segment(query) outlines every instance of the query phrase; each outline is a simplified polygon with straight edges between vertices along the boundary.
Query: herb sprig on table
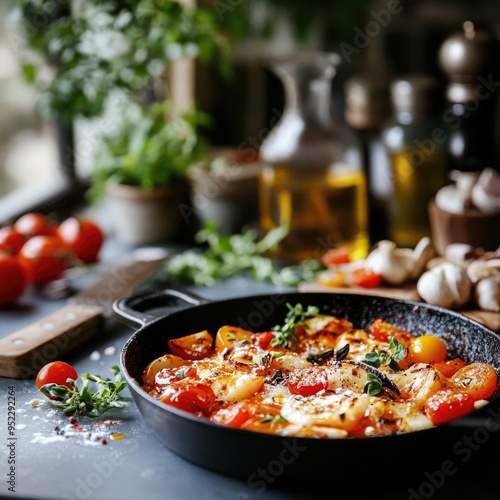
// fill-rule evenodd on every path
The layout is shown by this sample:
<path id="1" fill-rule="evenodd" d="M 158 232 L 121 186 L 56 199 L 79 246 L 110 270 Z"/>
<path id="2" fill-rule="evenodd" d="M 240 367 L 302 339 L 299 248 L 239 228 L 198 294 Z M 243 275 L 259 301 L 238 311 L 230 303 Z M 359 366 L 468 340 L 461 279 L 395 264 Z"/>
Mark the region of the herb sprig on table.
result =
<path id="1" fill-rule="evenodd" d="M 126 382 L 122 380 L 121 374 L 118 366 L 112 366 L 115 380 L 100 377 L 102 376 L 86 373 L 80 376 L 84 383 L 80 390 L 75 381 L 68 378 L 68 383 L 71 387 L 50 383 L 40 387 L 40 392 L 51 399 L 50 403 L 63 411 L 65 415 L 86 415 L 95 418 L 111 408 L 123 408 L 127 403 L 119 393 L 126 387 Z M 96 389 L 92 390 L 90 384 L 95 384 Z"/>
<path id="2" fill-rule="evenodd" d="M 203 286 L 211 286 L 220 280 L 225 280 L 244 273 L 259 281 L 269 281 L 277 285 L 295 287 L 300 281 L 313 279 L 324 268 L 320 262 L 315 260 L 308 260 L 294 266 L 279 267 L 272 259 L 266 256 L 287 234 L 286 228 L 279 227 L 272 230 L 258 241 L 256 231 L 246 230 L 239 234 L 226 235 L 217 233 L 215 222 L 208 222 L 195 236 L 196 242 L 207 245 L 204 250 L 188 250 L 169 259 L 158 277 L 159 281 L 166 280 L 172 282 L 187 283 Z"/>

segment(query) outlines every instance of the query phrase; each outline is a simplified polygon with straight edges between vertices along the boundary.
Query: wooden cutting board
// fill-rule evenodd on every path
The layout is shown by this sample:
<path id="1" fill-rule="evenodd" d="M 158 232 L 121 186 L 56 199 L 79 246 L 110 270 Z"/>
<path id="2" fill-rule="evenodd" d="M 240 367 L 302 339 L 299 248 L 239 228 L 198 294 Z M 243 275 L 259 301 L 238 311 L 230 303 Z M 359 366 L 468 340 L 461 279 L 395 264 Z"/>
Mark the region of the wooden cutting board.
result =
<path id="1" fill-rule="evenodd" d="M 299 284 L 298 290 L 301 292 L 318 292 L 371 295 L 408 300 L 414 300 L 419 301 L 421 300 L 416 290 L 416 284 L 407 285 L 403 287 L 379 287 L 370 289 L 352 286 L 344 287 L 330 287 L 314 281 L 307 281 Z M 457 311 L 474 320 L 484 325 L 494 331 L 500 334 L 500 313 L 478 310 L 462 310 Z"/>

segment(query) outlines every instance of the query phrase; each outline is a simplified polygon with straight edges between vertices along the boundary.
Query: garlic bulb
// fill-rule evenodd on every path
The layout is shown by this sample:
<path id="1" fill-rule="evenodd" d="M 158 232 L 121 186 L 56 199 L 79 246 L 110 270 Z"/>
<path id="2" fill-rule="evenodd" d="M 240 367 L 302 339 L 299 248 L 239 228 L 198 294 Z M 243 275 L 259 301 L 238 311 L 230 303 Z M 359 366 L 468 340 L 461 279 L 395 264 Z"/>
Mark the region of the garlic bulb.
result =
<path id="1" fill-rule="evenodd" d="M 459 265 L 449 262 L 443 262 L 423 274 L 417 282 L 417 291 L 422 299 L 426 302 L 430 304 L 452 309 L 458 308 L 468 302 L 471 296 L 472 288 L 472 284 L 464 269 Z"/>
<path id="2" fill-rule="evenodd" d="M 476 302 L 481 309 L 484 310 L 496 312 L 500 312 L 500 273 L 496 273 L 480 280 L 476 285 L 475 294 L 475 298 Z"/>
<path id="3" fill-rule="evenodd" d="M 486 168 L 481 173 L 476 185 L 473 187 L 471 195 L 473 204 L 480 210 L 485 213 L 495 213 L 500 211 L 500 175 L 491 168 Z"/>
<path id="4" fill-rule="evenodd" d="M 373 272 L 381 275 L 384 281 L 394 285 L 402 284 L 408 278 L 413 267 L 413 260 L 411 254 L 397 249 L 394 242 L 387 240 L 381 240 L 378 245 L 368 256 L 365 262 L 365 267 Z"/>
<path id="5" fill-rule="evenodd" d="M 482 279 L 495 274 L 500 271 L 500 259 L 491 259 L 489 260 L 476 260 L 470 263 L 467 268 L 467 273 L 472 283 L 477 283 Z"/>
<path id="6" fill-rule="evenodd" d="M 477 174 L 465 172 L 459 174 L 455 185 L 445 186 L 436 193 L 435 200 L 436 205 L 442 210 L 452 213 L 460 214 L 471 205 L 471 194 L 475 183 L 477 179 Z"/>

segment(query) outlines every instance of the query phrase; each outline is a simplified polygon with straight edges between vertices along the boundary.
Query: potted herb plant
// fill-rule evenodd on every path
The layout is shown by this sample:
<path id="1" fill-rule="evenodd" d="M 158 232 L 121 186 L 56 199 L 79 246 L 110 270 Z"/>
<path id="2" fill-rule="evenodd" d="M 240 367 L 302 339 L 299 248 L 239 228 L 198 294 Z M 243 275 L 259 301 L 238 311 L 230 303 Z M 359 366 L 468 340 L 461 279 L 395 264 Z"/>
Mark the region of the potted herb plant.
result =
<path id="1" fill-rule="evenodd" d="M 116 133 L 104 136 L 102 143 L 96 154 L 96 167 L 92 175 L 91 199 L 95 202 L 104 201 L 110 222 L 110 229 L 121 243 L 135 245 L 167 241 L 175 237 L 178 233 L 181 220 L 180 205 L 187 199 L 187 172 L 190 166 L 201 159 L 205 154 L 206 146 L 197 131 L 197 127 L 204 122 L 205 116 L 199 113 L 187 114 L 177 118 L 167 119 L 169 105 L 168 101 L 144 107 L 138 107 L 135 113 L 131 113 Z"/>

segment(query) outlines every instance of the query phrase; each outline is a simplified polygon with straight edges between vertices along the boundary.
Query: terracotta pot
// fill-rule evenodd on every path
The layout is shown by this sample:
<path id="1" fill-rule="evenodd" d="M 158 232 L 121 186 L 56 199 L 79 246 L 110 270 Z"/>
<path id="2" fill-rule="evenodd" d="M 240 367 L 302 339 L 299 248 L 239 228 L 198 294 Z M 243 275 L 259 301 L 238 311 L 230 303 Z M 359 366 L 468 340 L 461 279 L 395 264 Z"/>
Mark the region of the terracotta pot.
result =
<path id="1" fill-rule="evenodd" d="M 186 183 L 179 183 L 171 186 L 149 190 L 133 186 L 121 185 L 108 185 L 106 192 L 106 201 L 110 222 L 110 229 L 114 234 L 117 240 L 124 244 L 133 245 L 167 242 L 175 238 L 179 229 L 181 218 L 179 207 L 185 199 L 187 188 Z"/>

